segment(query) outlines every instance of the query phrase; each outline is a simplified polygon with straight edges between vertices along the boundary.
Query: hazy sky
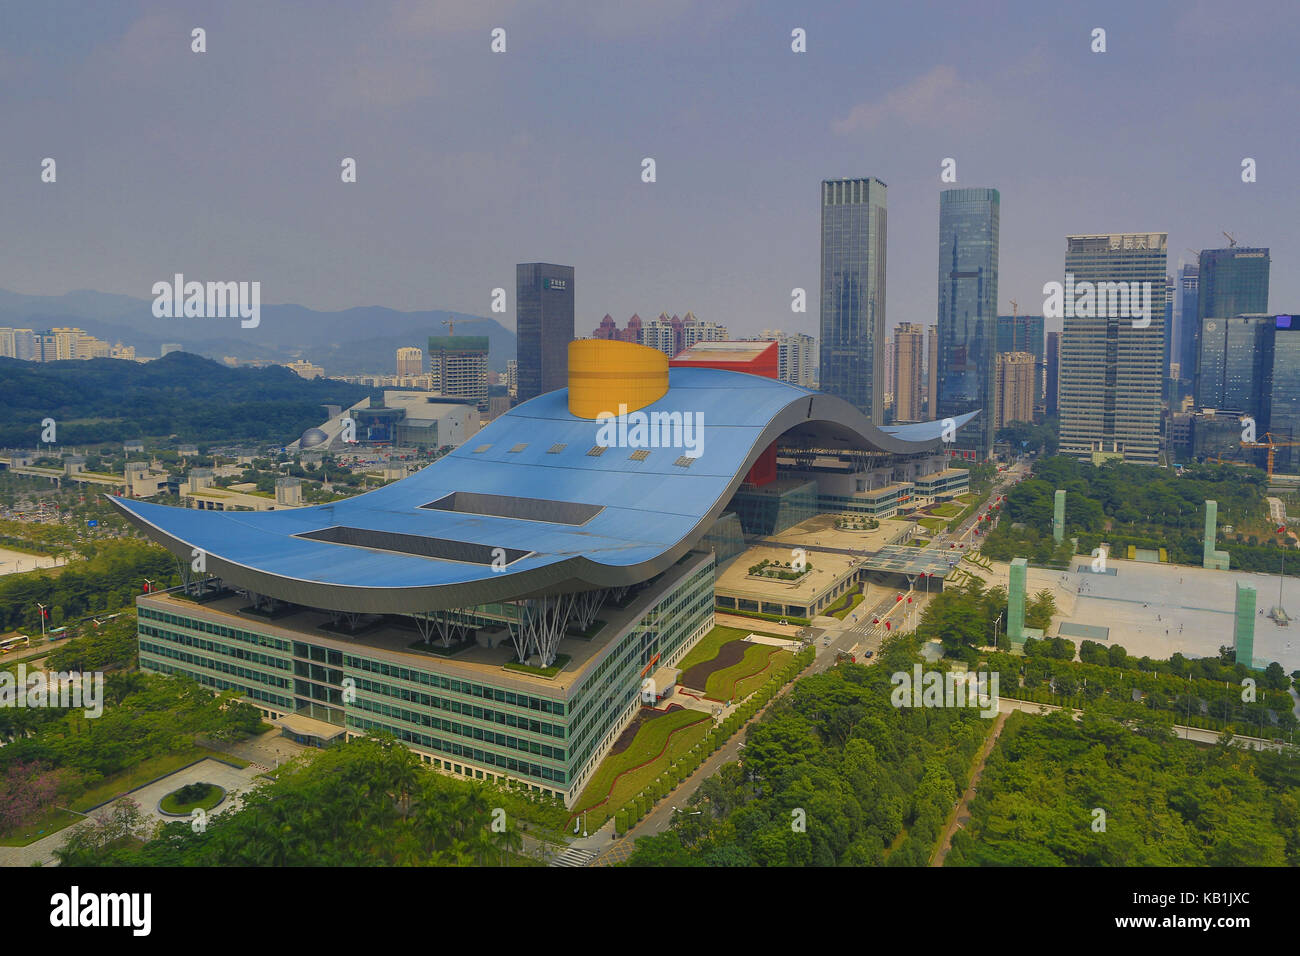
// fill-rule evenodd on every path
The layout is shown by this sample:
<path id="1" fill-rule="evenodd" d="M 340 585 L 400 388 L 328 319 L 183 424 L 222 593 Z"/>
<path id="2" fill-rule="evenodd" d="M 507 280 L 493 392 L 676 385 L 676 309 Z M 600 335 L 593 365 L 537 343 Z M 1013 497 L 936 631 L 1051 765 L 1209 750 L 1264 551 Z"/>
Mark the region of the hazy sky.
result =
<path id="1" fill-rule="evenodd" d="M 744 335 L 768 326 L 817 333 L 820 179 L 874 174 L 889 185 L 888 321 L 935 321 L 939 171 L 944 157 L 957 159 L 957 186 L 994 186 L 1002 192 L 1000 310 L 1042 311 L 1042 283 L 1061 277 L 1067 233 L 1169 231 L 1171 268 L 1197 248 L 1225 245 L 1221 230 L 1272 249 L 1272 310 L 1300 310 L 1300 85 L 1294 69 L 1300 12 L 1295 0 L 1089 3 L 751 3 L 734 0 L 623 2 L 488 0 L 317 3 L 43 2 L 0 7 L 0 288 L 45 295 L 89 288 L 149 298 L 152 284 L 179 271 L 196 280 L 261 280 L 264 303 L 293 302 L 324 310 L 366 305 L 488 313 L 492 287 L 509 289 L 508 325 L 514 326 L 514 263 L 541 259 L 575 266 L 579 335 L 602 318 L 692 311 Z M 809 289 L 808 313 L 790 313 L 790 289 Z M 357 159 L 358 183 L 340 182 L 342 157 Z M 57 184 L 39 182 L 45 156 L 57 159 Z M 1258 182 L 1241 183 L 1241 158 L 1257 160 Z M 192 28 L 207 29 L 207 53 L 190 52 Z M 1107 53 L 1090 52 L 1092 28 L 1106 29 Z M 807 53 L 791 52 L 792 28 L 807 30 Z M 506 53 L 490 52 L 492 28 L 506 29 Z M 657 183 L 641 182 L 642 158 L 656 159 Z"/>

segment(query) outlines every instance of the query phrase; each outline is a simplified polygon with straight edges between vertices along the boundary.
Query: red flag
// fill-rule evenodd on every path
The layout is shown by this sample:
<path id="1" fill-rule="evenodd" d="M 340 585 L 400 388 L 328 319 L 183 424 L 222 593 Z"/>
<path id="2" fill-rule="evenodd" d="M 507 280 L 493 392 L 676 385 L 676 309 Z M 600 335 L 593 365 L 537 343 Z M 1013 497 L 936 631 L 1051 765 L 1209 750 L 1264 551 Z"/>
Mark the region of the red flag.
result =
<path id="1" fill-rule="evenodd" d="M 1284 524 L 1283 526 L 1278 527 L 1276 533 L 1280 534 L 1284 533 L 1286 529 Z"/>
<path id="2" fill-rule="evenodd" d="M 40 608 L 41 616 L 48 619 L 49 616 L 47 608 Z"/>

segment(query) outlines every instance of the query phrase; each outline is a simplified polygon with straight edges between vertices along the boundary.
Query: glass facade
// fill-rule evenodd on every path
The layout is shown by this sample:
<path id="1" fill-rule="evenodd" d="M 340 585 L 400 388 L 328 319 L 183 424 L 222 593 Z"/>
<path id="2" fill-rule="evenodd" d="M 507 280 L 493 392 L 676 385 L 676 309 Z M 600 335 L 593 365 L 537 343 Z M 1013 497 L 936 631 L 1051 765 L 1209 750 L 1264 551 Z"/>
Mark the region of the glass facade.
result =
<path id="1" fill-rule="evenodd" d="M 1197 272 L 1197 286 L 1194 304 L 1197 312 L 1194 393 L 1196 402 L 1203 407 L 1220 407 L 1203 401 L 1203 396 L 1212 398 L 1222 391 L 1222 369 L 1215 361 L 1213 346 L 1210 351 L 1211 365 L 1203 365 L 1207 357 L 1205 337 L 1214 336 L 1218 329 L 1212 331 L 1206 326 L 1216 321 L 1248 313 L 1258 314 L 1267 312 L 1270 263 L 1269 250 L 1256 248 L 1201 250 Z"/>
<path id="2" fill-rule="evenodd" d="M 649 583 L 653 602 L 591 658 L 573 681 L 565 686 L 503 670 L 498 682 L 482 664 L 471 666 L 414 653 L 377 653 L 359 640 L 337 648 L 304 631 L 292 639 L 255 629 L 268 626 L 226 611 L 159 596 L 142 596 L 137 602 L 141 670 L 187 676 L 214 690 L 234 690 L 276 717 L 294 713 L 332 724 L 356 735 L 375 728 L 392 732 L 441 768 L 479 776 L 507 775 L 568 799 L 574 797 L 640 704 L 641 677 L 646 668 L 673 665 L 713 625 L 714 556 L 691 551 L 674 567 Z M 500 618 L 499 608 L 482 608 L 468 614 L 479 621 Z"/>
<path id="3" fill-rule="evenodd" d="M 1263 412 L 1264 385 L 1267 372 L 1266 359 L 1274 320 L 1272 316 L 1242 316 L 1227 318 L 1210 318 L 1203 322 L 1200 339 L 1200 374 L 1197 381 L 1196 404 L 1202 408 L 1243 412 L 1259 418 Z"/>
<path id="4" fill-rule="evenodd" d="M 947 189 L 940 194 L 938 301 L 938 369 L 936 418 L 954 417 L 978 409 L 982 413 L 958 433 L 956 447 L 975 451 L 980 459 L 991 457 L 994 437 L 994 357 L 997 346 L 997 304 L 1000 218 L 1000 193 L 994 188 Z"/>
<path id="5" fill-rule="evenodd" d="M 875 424 L 884 424 L 886 247 L 887 231 L 887 185 L 874 178 L 822 181 L 820 324 L 820 389 L 853 404 Z"/>
<path id="6" fill-rule="evenodd" d="M 1300 317 L 1278 317 L 1273 335 L 1268 389 L 1269 405 L 1267 420 L 1263 428 L 1257 427 L 1257 436 L 1262 440 L 1266 430 L 1278 441 L 1300 440 Z M 1281 447 L 1275 450 L 1275 472 L 1295 474 L 1300 466 L 1299 448 Z"/>
<path id="7" fill-rule="evenodd" d="M 1180 365 L 1179 378 L 1181 395 L 1193 394 L 1199 350 L 1198 294 L 1199 284 L 1199 266 L 1195 263 L 1183 265 L 1180 270 L 1178 288 L 1179 294 L 1178 317 L 1175 340 L 1176 359 Z"/>
<path id="8" fill-rule="evenodd" d="M 819 514 L 817 485 L 815 481 L 801 481 L 797 479 L 782 479 L 761 487 L 745 485 L 734 495 L 729 507 L 736 514 L 746 535 L 765 536 L 775 534 Z"/>
<path id="9" fill-rule="evenodd" d="M 545 393 L 568 386 L 568 344 L 575 338 L 574 292 L 574 267 L 542 263 L 517 264 L 517 396 L 520 403 Z"/>

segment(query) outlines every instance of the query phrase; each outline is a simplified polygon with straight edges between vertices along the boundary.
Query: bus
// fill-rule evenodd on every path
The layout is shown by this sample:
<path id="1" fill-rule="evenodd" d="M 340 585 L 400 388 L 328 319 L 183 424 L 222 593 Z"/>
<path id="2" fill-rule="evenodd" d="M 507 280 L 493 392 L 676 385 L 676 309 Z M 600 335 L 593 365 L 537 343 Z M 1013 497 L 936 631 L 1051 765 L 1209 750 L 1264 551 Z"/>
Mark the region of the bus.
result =
<path id="1" fill-rule="evenodd" d="M 11 650 L 30 645 L 30 638 L 26 635 L 21 634 L 5 638 L 0 638 L 0 654 L 6 654 Z"/>

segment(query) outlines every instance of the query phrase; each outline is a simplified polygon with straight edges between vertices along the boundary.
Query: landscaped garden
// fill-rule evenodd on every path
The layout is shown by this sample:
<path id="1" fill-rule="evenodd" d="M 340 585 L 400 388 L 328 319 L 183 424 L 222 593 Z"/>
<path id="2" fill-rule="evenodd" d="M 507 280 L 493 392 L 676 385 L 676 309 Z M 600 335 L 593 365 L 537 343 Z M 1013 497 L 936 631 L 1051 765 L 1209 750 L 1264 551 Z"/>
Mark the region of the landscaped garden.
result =
<path id="1" fill-rule="evenodd" d="M 160 802 L 161 812 L 171 815 L 185 815 L 197 810 L 209 811 L 224 800 L 226 793 L 222 787 L 202 781 L 185 785 L 164 796 Z"/>
<path id="2" fill-rule="evenodd" d="M 861 531 L 874 530 L 879 527 L 879 521 L 873 518 L 855 515 L 838 517 L 835 522 L 835 527 L 839 530 Z"/>
<path id="3" fill-rule="evenodd" d="M 574 815 L 586 812 L 588 832 L 595 830 L 629 799 L 653 780 L 680 755 L 700 741 L 712 727 L 712 718 L 700 711 L 681 709 L 660 712 L 644 709 L 621 736 L 596 771 L 574 807 Z"/>
<path id="4" fill-rule="evenodd" d="M 775 578 L 783 580 L 796 580 L 813 569 L 811 562 L 804 562 L 797 567 L 794 562 L 782 562 L 765 559 L 750 567 L 747 572 L 752 576 Z"/>

